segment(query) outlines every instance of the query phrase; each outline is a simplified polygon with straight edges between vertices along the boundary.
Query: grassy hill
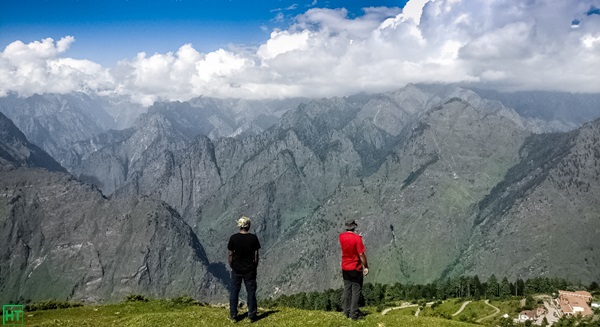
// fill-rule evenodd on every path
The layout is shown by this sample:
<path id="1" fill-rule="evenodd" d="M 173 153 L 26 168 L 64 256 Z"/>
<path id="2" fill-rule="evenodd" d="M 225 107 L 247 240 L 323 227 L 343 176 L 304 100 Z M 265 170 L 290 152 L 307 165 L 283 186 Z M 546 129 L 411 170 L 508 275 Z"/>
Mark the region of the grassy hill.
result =
<path id="1" fill-rule="evenodd" d="M 365 309 L 368 314 L 365 320 L 355 322 L 347 319 L 340 313 L 335 312 L 313 311 L 285 308 L 279 308 L 259 311 L 260 320 L 253 324 L 247 319 L 234 323 L 228 320 L 228 308 L 193 305 L 177 304 L 167 300 L 155 300 L 147 302 L 127 302 L 97 306 L 87 306 L 63 309 L 25 312 L 25 326 L 75 326 L 79 327 L 92 326 L 122 326 L 126 327 L 141 326 L 209 326 L 213 327 L 226 326 L 284 326 L 288 327 L 301 326 L 333 327 L 346 326 L 367 326 L 384 327 L 388 326 L 445 327 L 476 326 L 472 324 L 430 317 L 418 317 L 396 314 L 391 314 L 382 315 L 374 310 Z"/>

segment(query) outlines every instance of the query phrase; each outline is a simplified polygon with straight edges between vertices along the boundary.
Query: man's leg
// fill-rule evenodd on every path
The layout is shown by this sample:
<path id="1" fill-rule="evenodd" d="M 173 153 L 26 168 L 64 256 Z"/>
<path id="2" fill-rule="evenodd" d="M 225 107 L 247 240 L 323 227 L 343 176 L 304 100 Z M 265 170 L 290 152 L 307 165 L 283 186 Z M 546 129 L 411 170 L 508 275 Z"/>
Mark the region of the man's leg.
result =
<path id="1" fill-rule="evenodd" d="M 344 314 L 346 317 L 350 317 L 351 304 L 352 298 L 352 285 L 351 278 L 348 272 L 346 271 L 342 271 L 344 287 L 343 289 L 342 304 Z"/>
<path id="2" fill-rule="evenodd" d="M 352 275 L 353 275 L 351 286 L 352 290 L 352 299 L 350 313 L 350 317 L 353 319 L 358 319 L 360 314 L 359 307 L 359 301 L 362 290 L 363 276 L 361 271 L 354 271 Z"/>
<path id="3" fill-rule="evenodd" d="M 239 294 L 241 287 L 242 280 L 242 276 L 238 275 L 233 271 L 231 271 L 230 297 L 230 318 L 235 319 L 238 313 L 238 304 Z"/>
<path id="4" fill-rule="evenodd" d="M 248 316 L 250 320 L 255 320 L 257 317 L 257 304 L 256 293 L 257 287 L 256 276 L 256 272 L 244 275 L 244 281 L 247 294 L 248 310 Z"/>

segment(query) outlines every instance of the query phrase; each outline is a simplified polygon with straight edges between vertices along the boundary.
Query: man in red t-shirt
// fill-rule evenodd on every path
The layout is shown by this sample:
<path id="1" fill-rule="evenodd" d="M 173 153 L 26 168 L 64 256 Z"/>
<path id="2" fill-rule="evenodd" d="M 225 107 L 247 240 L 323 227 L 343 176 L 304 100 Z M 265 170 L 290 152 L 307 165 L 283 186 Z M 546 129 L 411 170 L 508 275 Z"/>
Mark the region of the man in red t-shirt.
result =
<path id="1" fill-rule="evenodd" d="M 344 282 L 343 299 L 343 308 L 345 316 L 356 320 L 360 318 L 359 304 L 359 298 L 362 290 L 363 280 L 363 276 L 368 275 L 368 265 L 364 245 L 362 241 L 362 237 L 355 232 L 357 225 L 355 220 L 350 220 L 345 223 L 346 231 L 340 234 L 339 237 L 342 253 L 342 273 Z"/>

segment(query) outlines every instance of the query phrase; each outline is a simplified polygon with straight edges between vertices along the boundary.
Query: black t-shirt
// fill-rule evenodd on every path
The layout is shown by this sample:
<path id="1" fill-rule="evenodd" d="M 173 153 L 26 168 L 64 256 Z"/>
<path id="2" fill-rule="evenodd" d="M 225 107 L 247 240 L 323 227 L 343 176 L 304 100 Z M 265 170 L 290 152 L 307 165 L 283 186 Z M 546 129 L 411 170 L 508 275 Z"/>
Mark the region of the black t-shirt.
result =
<path id="1" fill-rule="evenodd" d="M 258 265 L 254 262 L 255 256 L 255 252 L 261 248 L 258 238 L 254 234 L 248 233 L 246 234 L 238 233 L 231 236 L 228 243 L 228 250 L 233 251 L 232 268 L 236 273 L 243 273 L 250 272 L 256 269 Z"/>

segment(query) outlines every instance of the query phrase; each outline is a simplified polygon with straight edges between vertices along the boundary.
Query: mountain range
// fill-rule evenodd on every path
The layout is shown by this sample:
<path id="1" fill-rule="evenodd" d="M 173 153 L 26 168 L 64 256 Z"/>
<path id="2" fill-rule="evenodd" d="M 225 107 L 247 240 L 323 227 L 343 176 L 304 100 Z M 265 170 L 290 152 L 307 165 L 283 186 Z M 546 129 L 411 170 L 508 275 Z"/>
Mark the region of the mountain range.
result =
<path id="1" fill-rule="evenodd" d="M 92 116 L 98 128 L 88 128 L 89 135 L 68 132 L 82 127 L 72 121 L 84 121 L 89 107 L 65 106 L 62 111 L 40 110 L 40 121 L 60 120 L 60 112 L 68 111 L 69 120 L 61 121 L 66 136 L 52 136 L 53 124 L 25 124 L 27 113 L 13 108 L 33 107 L 31 98 L 0 99 L 0 107 L 32 141 L 43 130 L 49 142 L 39 144 L 71 173 L 45 171 L 47 167 L 8 160 L 3 151 L 0 156 L 12 165 L 2 178 L 5 200 L 0 210 L 4 225 L 6 248 L 13 251 L 24 243 L 29 249 L 2 269 L 2 286 L 13 297 L 33 298 L 56 293 L 56 297 L 111 300 L 129 291 L 161 295 L 185 292 L 211 300 L 222 296 L 227 279 L 225 242 L 235 230 L 234 219 L 243 214 L 253 218 L 253 229 L 263 244 L 259 272 L 259 292 L 264 296 L 301 291 L 320 290 L 341 285 L 337 237 L 346 219 L 356 219 L 364 239 L 371 267 L 370 282 L 426 283 L 441 278 L 472 273 L 484 277 L 494 274 L 515 278 L 554 276 L 587 282 L 600 279 L 600 221 L 598 201 L 600 190 L 600 119 L 600 107 L 593 106 L 599 95 L 550 94 L 552 99 L 564 99 L 546 112 L 538 106 L 528 106 L 523 94 L 505 94 L 440 85 L 409 85 L 393 92 L 322 99 L 254 101 L 199 98 L 184 102 L 155 103 L 128 125 L 116 126 L 114 113 L 96 116 L 113 117 L 113 125 Z M 70 294 L 51 289 L 46 294 L 33 287 L 40 280 L 27 277 L 45 255 L 51 272 L 78 272 L 57 275 L 57 284 L 67 283 Z M 576 115 L 563 114 L 581 102 L 588 106 Z M 61 261 L 54 252 L 66 243 L 69 252 Z M 178 266 L 177 274 L 169 270 L 172 265 Z M 56 227 L 44 231 L 44 223 Z M 14 127 L 8 135 L 21 133 Z M 22 147 L 33 148 L 25 139 Z M 58 99 L 59 95 L 37 96 Z"/>
<path id="2" fill-rule="evenodd" d="M 28 142 L 9 119 L 0 113 L 0 156 L 0 245 L 0 290 L 2 302 L 40 301 L 50 298 L 61 298 L 94 302 L 120 299 L 132 293 L 143 293 L 163 297 L 171 295 L 191 294 L 208 299 L 222 299 L 225 289 L 224 282 L 212 272 L 219 271 L 219 266 L 210 264 L 198 239 L 176 211 L 163 202 L 144 196 L 107 199 L 95 186 L 78 181 L 47 154 Z M 20 157 L 4 150 L 17 149 Z M 13 134 L 7 141 L 6 133 Z"/>

